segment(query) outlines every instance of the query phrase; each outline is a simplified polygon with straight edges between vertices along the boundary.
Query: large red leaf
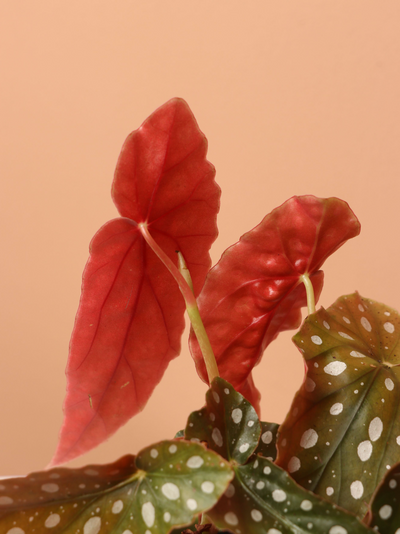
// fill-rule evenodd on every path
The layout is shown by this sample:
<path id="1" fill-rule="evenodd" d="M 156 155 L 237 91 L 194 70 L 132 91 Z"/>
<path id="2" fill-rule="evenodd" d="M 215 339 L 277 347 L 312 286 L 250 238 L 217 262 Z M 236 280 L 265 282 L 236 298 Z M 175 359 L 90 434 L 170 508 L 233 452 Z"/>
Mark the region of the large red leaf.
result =
<path id="1" fill-rule="evenodd" d="M 218 363 L 220 375 L 240 391 L 258 408 L 259 394 L 252 381 L 251 372 L 260 359 L 266 347 L 281 331 L 298 327 L 301 321 L 301 308 L 306 304 L 305 291 L 300 279 L 301 274 L 308 274 L 312 280 L 317 299 L 322 287 L 323 278 L 320 268 L 327 257 L 336 250 L 348 239 L 357 235 L 360 230 L 359 222 L 347 204 L 338 198 L 319 199 L 313 196 L 292 197 L 264 218 L 258 226 L 241 237 L 240 241 L 226 250 L 218 263 L 209 273 L 198 300 L 199 309 Z M 207 376 L 197 341 L 192 332 L 190 341 L 191 349 L 200 376 L 207 382 Z"/>
<path id="2" fill-rule="evenodd" d="M 90 257 L 84 272 L 81 299 L 71 340 L 67 371 L 67 394 L 64 405 L 65 417 L 53 464 L 65 462 L 89 450 L 107 438 L 129 419 L 143 408 L 169 363 L 180 352 L 180 340 L 184 327 L 184 301 L 172 276 L 145 242 L 138 227 L 138 223 L 145 223 L 156 242 L 177 265 L 176 250 L 181 251 L 191 272 L 196 294 L 201 288 L 210 265 L 209 249 L 217 234 L 216 223 L 220 191 L 214 180 L 215 170 L 206 159 L 207 143 L 186 103 L 180 99 L 173 99 L 153 113 L 140 128 L 128 136 L 118 161 L 112 191 L 114 201 L 123 218 L 113 220 L 104 225 L 94 237 L 90 246 Z"/>

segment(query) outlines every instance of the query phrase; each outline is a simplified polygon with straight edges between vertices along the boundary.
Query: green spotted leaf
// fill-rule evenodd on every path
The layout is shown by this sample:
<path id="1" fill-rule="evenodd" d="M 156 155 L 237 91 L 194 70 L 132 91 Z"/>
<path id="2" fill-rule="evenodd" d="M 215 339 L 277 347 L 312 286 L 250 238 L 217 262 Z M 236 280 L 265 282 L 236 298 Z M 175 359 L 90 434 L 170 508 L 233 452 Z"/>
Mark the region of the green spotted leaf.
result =
<path id="1" fill-rule="evenodd" d="M 373 497 L 368 516 L 370 526 L 377 530 L 381 534 L 400 534 L 400 464 L 396 464 L 386 475 Z"/>
<path id="2" fill-rule="evenodd" d="M 400 316 L 396 311 L 382 304 L 366 299 L 357 293 L 339 298 L 328 310 L 322 309 L 307 318 L 299 333 L 292 338 L 303 354 L 307 368 L 306 378 L 296 395 L 289 413 L 279 430 L 277 463 L 289 471 L 295 480 L 305 487 L 325 497 L 362 517 L 365 513 L 370 499 L 378 483 L 390 467 L 400 461 Z"/>
<path id="3" fill-rule="evenodd" d="M 239 463 L 244 463 L 253 453 L 258 445 L 261 433 L 261 426 L 256 412 L 249 402 L 226 381 L 218 377 L 213 382 L 206 394 L 206 406 L 202 409 L 191 414 L 185 430 L 185 438 L 194 440 L 206 441 L 212 449 L 216 451 L 228 460 L 233 460 Z"/>
<path id="4" fill-rule="evenodd" d="M 202 444 L 171 440 L 158 443 L 142 450 L 137 457 L 127 456 L 110 465 L 102 466 L 90 466 L 79 469 L 56 468 L 49 471 L 35 473 L 23 478 L 2 480 L 0 484 L 0 533 L 5 534 L 25 534 L 49 532 L 53 534 L 166 534 L 177 526 L 190 525 L 199 514 L 211 508 L 225 490 L 233 475 L 230 465 L 217 454 L 207 449 Z"/>
<path id="5" fill-rule="evenodd" d="M 317 533 L 344 534 L 366 534 L 372 531 L 360 523 L 355 516 L 350 514 L 297 485 L 286 472 L 265 458 L 260 456 L 254 462 L 234 467 L 235 477 L 222 498 L 208 514 L 218 528 L 228 528 L 236 534 L 244 533 L 249 534 L 303 534 L 313 532 Z"/>
<path id="6" fill-rule="evenodd" d="M 287 472 L 257 453 L 273 443 L 277 425 L 266 423 L 261 426 L 251 405 L 224 380 L 216 378 L 206 396 L 206 406 L 201 410 L 190 415 L 185 432 L 186 439 L 193 439 L 207 442 L 209 447 L 219 452 L 231 462 L 235 476 L 223 496 L 207 514 L 218 529 L 227 529 L 236 534 L 303 534 L 313 532 L 320 534 L 365 534 L 373 532 L 360 523 L 356 517 L 306 490 L 293 481 Z M 240 447 L 245 443 L 250 444 L 244 453 L 240 453 Z M 272 433 L 265 436 L 267 443 L 262 442 L 262 431 Z"/>

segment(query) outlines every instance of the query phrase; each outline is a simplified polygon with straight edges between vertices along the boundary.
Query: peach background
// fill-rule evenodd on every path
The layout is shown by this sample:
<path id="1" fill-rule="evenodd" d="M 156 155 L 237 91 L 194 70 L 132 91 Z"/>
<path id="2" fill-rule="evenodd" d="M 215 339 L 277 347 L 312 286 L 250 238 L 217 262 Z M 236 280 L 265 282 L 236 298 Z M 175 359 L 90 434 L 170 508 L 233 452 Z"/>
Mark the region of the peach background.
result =
<path id="1" fill-rule="evenodd" d="M 53 455 L 61 422 L 65 382 L 64 372 L 69 341 L 80 292 L 81 274 L 88 255 L 88 243 L 99 226 L 117 215 L 109 194 L 116 160 L 125 137 L 155 109 L 173 96 L 186 98 L 209 141 L 209 158 L 217 167 L 217 180 L 223 191 L 219 220 L 220 236 L 212 251 L 213 261 L 243 233 L 260 222 L 263 216 L 295 193 L 340 197 L 347 200 L 364 225 L 361 236 L 349 243 L 325 264 L 326 282 L 321 303 L 327 307 L 340 295 L 354 291 L 396 307 L 400 302 L 399 270 L 400 128 L 400 3 L 396 0 L 247 0 L 143 0 L 69 0 L 2 1 L 0 7 L 1 76 L 0 99 L 1 238 L 0 305 L 0 475 L 18 475 L 43 468 Z M 72 463 L 108 462 L 159 439 L 170 438 L 184 425 L 189 412 L 202 406 L 206 387 L 196 377 L 185 338 L 181 357 L 174 361 L 145 410 L 102 446 Z M 291 333 L 272 344 L 255 376 L 263 392 L 263 417 L 280 423 L 302 378 L 302 361 L 290 341 Z"/>

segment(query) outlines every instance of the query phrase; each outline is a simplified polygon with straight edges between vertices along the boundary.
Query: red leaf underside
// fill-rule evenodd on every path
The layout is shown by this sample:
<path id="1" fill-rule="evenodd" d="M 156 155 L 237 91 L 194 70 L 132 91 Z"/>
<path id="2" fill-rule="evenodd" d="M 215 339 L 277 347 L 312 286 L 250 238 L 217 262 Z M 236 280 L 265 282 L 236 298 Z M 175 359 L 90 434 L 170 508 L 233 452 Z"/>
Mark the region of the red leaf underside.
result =
<path id="1" fill-rule="evenodd" d="M 290 199 L 263 219 L 259 225 L 241 237 L 240 241 L 225 251 L 219 262 L 209 273 L 198 300 L 200 312 L 217 359 L 220 375 L 232 384 L 257 406 L 259 393 L 251 382 L 250 374 L 255 365 L 259 362 L 266 347 L 281 331 L 298 327 L 301 321 L 300 308 L 306 304 L 305 292 L 300 281 L 301 274 L 308 274 L 313 282 L 317 299 L 322 287 L 322 274 L 319 270 L 326 258 L 343 244 L 348 239 L 357 235 L 360 230 L 359 222 L 346 203 L 336 198 L 321 199 L 311 196 L 303 196 Z M 208 380 L 197 341 L 192 332 L 190 343 L 197 369 L 203 380 Z"/>
<path id="2" fill-rule="evenodd" d="M 181 337 L 184 327 L 184 301 L 171 275 L 142 238 L 137 224 L 145 223 L 156 242 L 177 265 L 176 250 L 181 252 L 192 274 L 195 292 L 200 290 L 210 265 L 209 249 L 217 234 L 216 223 L 220 191 L 214 180 L 215 170 L 206 159 L 207 142 L 186 103 L 179 99 L 173 99 L 160 108 L 137 130 L 127 138 L 118 161 L 112 192 L 114 201 L 122 217 L 108 222 L 100 229 L 91 242 L 89 260 L 84 272 L 81 298 L 71 342 L 67 371 L 67 394 L 64 406 L 65 415 L 58 448 L 52 464 L 65 462 L 91 449 L 106 439 L 143 408 L 171 360 L 179 354 Z"/>

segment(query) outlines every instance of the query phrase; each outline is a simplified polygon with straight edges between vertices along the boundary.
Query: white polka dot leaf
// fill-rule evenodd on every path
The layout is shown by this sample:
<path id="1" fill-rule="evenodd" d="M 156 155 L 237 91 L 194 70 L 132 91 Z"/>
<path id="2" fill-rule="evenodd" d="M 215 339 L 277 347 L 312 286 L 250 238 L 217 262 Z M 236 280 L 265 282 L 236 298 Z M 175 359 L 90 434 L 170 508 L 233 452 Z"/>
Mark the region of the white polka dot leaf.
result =
<path id="1" fill-rule="evenodd" d="M 277 426 L 266 423 L 260 426 L 255 410 L 230 384 L 220 378 L 216 378 L 206 396 L 206 407 L 190 415 L 185 432 L 186 438 L 208 442 L 208 446 L 229 460 L 235 473 L 235 477 L 229 485 L 223 496 L 207 515 L 217 528 L 227 530 L 236 534 L 303 534 L 313 532 L 317 534 L 365 534 L 373 532 L 364 525 L 353 515 L 298 485 L 288 473 L 260 454 L 264 446 L 271 445 Z"/>
<path id="2" fill-rule="evenodd" d="M 231 466 L 217 454 L 198 443 L 176 440 L 159 442 L 142 450 L 137 457 L 127 456 L 112 464 L 103 466 L 96 465 L 78 469 L 57 468 L 33 474 L 23 478 L 0 480 L 0 534 L 135 534 L 167 534 L 176 526 L 190 525 L 201 513 L 211 508 L 225 491 L 233 475 Z"/>
<path id="3" fill-rule="evenodd" d="M 380 534 L 400 534 L 400 464 L 389 470 L 381 483 L 374 496 L 371 504 L 370 511 L 367 517 L 368 525 L 378 530 Z"/>
<path id="4" fill-rule="evenodd" d="M 306 378 L 294 399 L 289 414 L 279 430 L 277 464 L 287 469 L 294 479 L 303 486 L 362 517 L 365 513 L 370 499 L 378 484 L 390 467 L 400 461 L 400 420 L 399 416 L 400 386 L 400 316 L 396 311 L 382 304 L 366 299 L 356 293 L 339 298 L 328 310 L 321 309 L 307 318 L 300 331 L 293 339 L 301 351 L 307 367 Z"/>

